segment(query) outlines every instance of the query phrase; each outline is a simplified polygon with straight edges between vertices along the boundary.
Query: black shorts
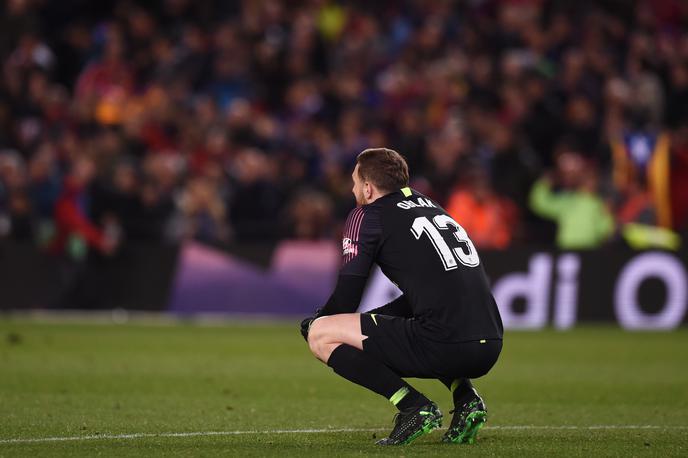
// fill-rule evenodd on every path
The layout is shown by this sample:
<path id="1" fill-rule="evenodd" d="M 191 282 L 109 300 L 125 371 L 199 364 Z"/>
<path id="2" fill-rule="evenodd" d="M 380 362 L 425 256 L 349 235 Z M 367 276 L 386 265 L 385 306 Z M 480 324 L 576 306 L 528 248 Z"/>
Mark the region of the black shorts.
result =
<path id="1" fill-rule="evenodd" d="M 501 351 L 502 339 L 489 339 L 474 341 L 447 343 L 436 342 L 418 335 L 414 328 L 413 319 L 392 316 L 363 313 L 361 317 L 362 334 L 368 337 L 363 340 L 363 350 L 385 364 L 402 377 L 431 378 L 477 378 L 486 374 L 495 364 Z"/>

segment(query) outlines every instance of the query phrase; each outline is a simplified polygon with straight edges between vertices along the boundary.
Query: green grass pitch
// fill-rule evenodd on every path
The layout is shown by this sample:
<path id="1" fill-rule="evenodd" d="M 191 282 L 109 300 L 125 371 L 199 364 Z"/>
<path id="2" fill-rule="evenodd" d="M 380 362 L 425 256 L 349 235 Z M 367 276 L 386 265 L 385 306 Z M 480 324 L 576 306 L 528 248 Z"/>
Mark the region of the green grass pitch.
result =
<path id="1" fill-rule="evenodd" d="M 489 375 L 474 382 L 487 402 L 490 417 L 475 446 L 440 444 L 441 429 L 401 448 L 381 448 L 373 443 L 390 429 L 394 408 L 385 400 L 343 380 L 311 357 L 294 323 L 252 323 L 215 325 L 135 323 L 125 325 L 46 321 L 0 317 L 0 457 L 35 456 L 403 456 L 587 456 L 688 456 L 688 331 L 666 333 L 629 333 L 606 327 L 584 328 L 569 332 L 508 332 L 500 361 Z M 439 403 L 449 425 L 449 392 L 437 381 L 411 380 L 420 390 Z"/>

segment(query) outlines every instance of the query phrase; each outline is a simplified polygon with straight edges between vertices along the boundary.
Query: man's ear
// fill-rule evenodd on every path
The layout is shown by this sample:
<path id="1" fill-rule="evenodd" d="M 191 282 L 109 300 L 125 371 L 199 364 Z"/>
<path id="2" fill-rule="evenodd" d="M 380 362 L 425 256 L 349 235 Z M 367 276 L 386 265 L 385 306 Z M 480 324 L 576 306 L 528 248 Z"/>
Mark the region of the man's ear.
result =
<path id="1" fill-rule="evenodd" d="M 372 198 L 373 192 L 374 191 L 373 188 L 372 184 L 369 182 L 365 182 L 364 185 L 364 195 L 367 200 L 369 200 Z"/>

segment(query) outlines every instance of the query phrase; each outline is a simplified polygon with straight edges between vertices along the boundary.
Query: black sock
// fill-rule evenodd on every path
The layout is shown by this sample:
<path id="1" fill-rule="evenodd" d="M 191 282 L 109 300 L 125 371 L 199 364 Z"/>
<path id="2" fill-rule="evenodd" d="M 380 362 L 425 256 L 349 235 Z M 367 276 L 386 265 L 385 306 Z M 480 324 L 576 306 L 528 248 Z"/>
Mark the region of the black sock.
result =
<path id="1" fill-rule="evenodd" d="M 414 407 L 419 407 L 429 402 L 429 400 L 403 380 L 389 368 L 371 356 L 349 345 L 341 344 L 333 351 L 327 363 L 337 374 L 348 380 L 364 387 L 386 398 L 402 411 Z"/>
<path id="2" fill-rule="evenodd" d="M 407 384 L 405 388 L 409 389 L 408 390 L 395 405 L 401 411 L 413 410 L 429 403 L 429 399 L 409 385 Z"/>
<path id="3" fill-rule="evenodd" d="M 456 406 L 460 406 L 471 398 L 474 394 L 473 386 L 469 378 L 456 379 L 444 378 L 440 380 L 452 393 L 454 404 Z"/>

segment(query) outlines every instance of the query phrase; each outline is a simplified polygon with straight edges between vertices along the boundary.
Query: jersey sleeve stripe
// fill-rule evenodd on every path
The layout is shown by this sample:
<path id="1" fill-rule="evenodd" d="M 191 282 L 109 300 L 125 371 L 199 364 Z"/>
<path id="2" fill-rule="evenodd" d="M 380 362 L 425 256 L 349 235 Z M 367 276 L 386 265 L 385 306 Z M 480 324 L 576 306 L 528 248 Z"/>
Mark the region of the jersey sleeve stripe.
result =
<path id="1" fill-rule="evenodd" d="M 360 230 L 360 224 L 363 218 L 364 211 L 360 211 L 356 216 L 356 217 L 353 221 L 352 227 L 351 230 L 351 239 L 354 241 L 358 242 L 358 237 Z"/>
<path id="2" fill-rule="evenodd" d="M 344 239 L 345 238 L 349 238 L 350 236 L 350 231 L 353 218 L 355 214 L 358 209 L 355 209 L 351 212 L 350 212 L 345 223 L 343 234 Z"/>
<path id="3" fill-rule="evenodd" d="M 353 209 L 355 210 L 351 211 L 347 219 L 345 224 L 343 236 L 346 238 L 350 238 L 352 222 L 356 213 L 358 209 Z"/>
<path id="4" fill-rule="evenodd" d="M 350 233 L 349 237 L 352 241 L 352 250 L 348 257 L 347 262 L 354 258 L 357 254 L 357 246 L 358 238 L 357 227 L 359 227 L 363 216 L 363 212 L 362 208 L 358 208 L 357 211 L 352 220 L 352 225 L 350 229 Z"/>
<path id="5" fill-rule="evenodd" d="M 361 226 L 366 212 L 362 210 L 358 216 L 355 222 L 355 226 L 353 228 L 352 236 L 351 238 L 357 242 L 359 242 L 360 232 Z M 354 250 L 353 255 L 356 256 L 358 249 L 358 244 L 354 244 Z"/>
<path id="6" fill-rule="evenodd" d="M 350 214 L 345 225 L 344 232 L 344 238 L 350 239 L 352 243 L 352 251 L 344 256 L 344 261 L 345 263 L 350 261 L 357 253 L 357 248 L 353 242 L 358 240 L 355 237 L 356 233 L 355 229 L 357 225 L 360 226 L 360 221 L 362 220 L 363 212 L 362 207 L 356 207 Z"/>

